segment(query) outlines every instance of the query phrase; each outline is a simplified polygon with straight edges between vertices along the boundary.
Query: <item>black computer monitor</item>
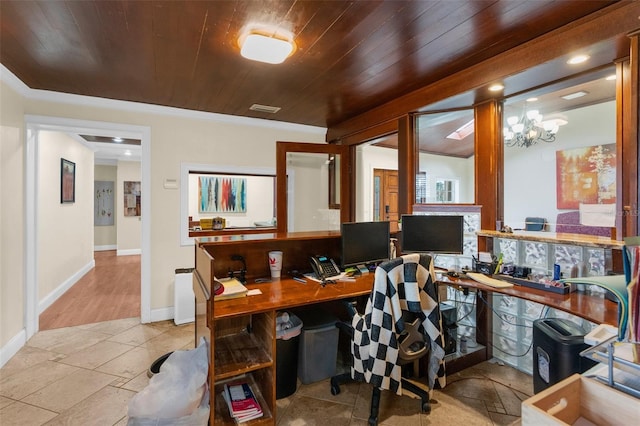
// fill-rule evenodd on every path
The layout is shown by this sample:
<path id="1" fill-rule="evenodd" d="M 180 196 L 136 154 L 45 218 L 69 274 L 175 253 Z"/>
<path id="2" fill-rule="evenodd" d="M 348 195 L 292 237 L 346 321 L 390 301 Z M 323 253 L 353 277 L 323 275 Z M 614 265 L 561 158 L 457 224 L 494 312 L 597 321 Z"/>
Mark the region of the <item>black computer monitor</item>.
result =
<path id="1" fill-rule="evenodd" d="M 374 222 L 350 222 L 341 224 L 341 229 L 342 267 L 357 266 L 360 270 L 369 265 L 374 265 L 379 262 L 389 260 L 390 252 L 390 225 L 388 221 L 378 221 Z"/>
<path id="2" fill-rule="evenodd" d="M 463 216 L 457 215 L 402 215 L 401 223 L 402 229 L 401 249 L 403 253 L 430 253 L 463 254 Z"/>

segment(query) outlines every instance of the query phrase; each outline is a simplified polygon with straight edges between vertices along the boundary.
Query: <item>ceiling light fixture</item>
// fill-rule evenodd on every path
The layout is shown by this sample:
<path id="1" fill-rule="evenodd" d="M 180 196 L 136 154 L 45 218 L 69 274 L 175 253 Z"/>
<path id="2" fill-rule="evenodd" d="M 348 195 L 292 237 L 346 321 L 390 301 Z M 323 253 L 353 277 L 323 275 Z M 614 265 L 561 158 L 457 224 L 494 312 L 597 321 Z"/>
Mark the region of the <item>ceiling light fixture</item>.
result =
<path id="1" fill-rule="evenodd" d="M 248 59 L 273 64 L 277 64 L 281 63 L 295 51 L 295 44 L 292 39 L 285 38 L 279 35 L 270 35 L 254 30 L 240 37 L 239 42 L 241 49 L 241 55 Z"/>
<path id="2" fill-rule="evenodd" d="M 112 138 L 114 142 L 119 143 L 123 142 L 124 140 L 123 138 L 119 137 L 116 137 Z"/>
<path id="3" fill-rule="evenodd" d="M 586 62 L 590 57 L 590 56 L 585 54 L 582 54 L 571 57 L 567 62 L 567 64 L 574 65 Z"/>
<path id="4" fill-rule="evenodd" d="M 509 126 L 504 128 L 504 136 L 505 144 L 509 147 L 517 146 L 526 148 L 536 144 L 540 141 L 549 143 L 555 141 L 559 126 L 567 124 L 566 120 L 557 118 L 543 121 L 543 117 L 538 110 L 531 110 L 527 111 L 525 107 L 522 116 L 512 116 L 506 119 Z"/>
<path id="5" fill-rule="evenodd" d="M 607 81 L 611 81 L 616 80 L 617 77 L 616 74 L 611 74 L 613 75 L 610 75 L 605 78 Z"/>
<path id="6" fill-rule="evenodd" d="M 504 85 L 500 84 L 501 83 L 497 83 L 490 86 L 489 86 L 488 90 L 494 92 L 500 91 L 504 89 Z"/>
<path id="7" fill-rule="evenodd" d="M 568 100 L 576 99 L 584 96 L 588 94 L 588 92 L 584 91 L 577 91 L 579 92 L 574 92 L 560 97 L 563 99 Z"/>

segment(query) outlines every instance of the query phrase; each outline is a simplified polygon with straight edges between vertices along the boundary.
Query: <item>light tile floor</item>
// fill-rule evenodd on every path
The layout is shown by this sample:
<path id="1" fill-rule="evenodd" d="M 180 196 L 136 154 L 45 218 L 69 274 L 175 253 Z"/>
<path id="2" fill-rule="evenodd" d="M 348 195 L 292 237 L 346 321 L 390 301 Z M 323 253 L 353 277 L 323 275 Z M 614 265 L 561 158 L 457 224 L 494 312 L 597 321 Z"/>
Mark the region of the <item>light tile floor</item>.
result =
<path id="1" fill-rule="evenodd" d="M 38 332 L 0 371 L 0 422 L 1 426 L 18 425 L 127 425 L 128 400 L 149 384 L 147 371 L 152 362 L 167 352 L 194 347 L 194 324 L 176 326 L 170 321 L 141 325 L 138 318 L 126 319 Z M 519 421 L 521 400 L 526 399 L 532 392 L 531 377 L 506 366 L 486 362 L 448 377 L 448 385 L 443 391 L 435 391 L 434 397 L 437 401 L 430 415 L 420 414 L 420 401 L 406 397 L 399 397 L 383 391 L 380 412 L 380 425 L 504 425 Z M 341 393 L 335 397 L 330 394 L 329 383 L 325 381 L 299 386 L 295 394 L 277 401 L 277 425 L 313 425 L 325 423 L 330 418 L 332 425 L 367 425 L 371 388 L 365 384 L 351 383 L 341 386 Z"/>

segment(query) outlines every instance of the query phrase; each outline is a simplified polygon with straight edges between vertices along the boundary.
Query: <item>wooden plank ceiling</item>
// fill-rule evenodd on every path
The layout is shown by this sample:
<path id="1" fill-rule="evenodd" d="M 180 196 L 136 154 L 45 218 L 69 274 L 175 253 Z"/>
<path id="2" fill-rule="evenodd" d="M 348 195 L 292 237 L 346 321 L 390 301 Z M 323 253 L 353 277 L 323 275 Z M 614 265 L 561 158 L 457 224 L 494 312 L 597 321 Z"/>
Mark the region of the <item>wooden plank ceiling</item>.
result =
<path id="1" fill-rule="evenodd" d="M 269 119 L 325 127 L 330 127 L 400 96 L 464 69 L 614 3 L 596 0 L 580 1 L 511 0 L 507 1 L 303 1 L 289 0 L 233 1 L 4 1 L 0 1 L 0 62 L 30 88 L 168 106 L 193 110 Z M 292 32 L 298 49 L 284 64 L 272 65 L 250 61 L 241 57 L 237 41 L 243 30 L 256 23 L 269 25 Z M 252 104 L 276 106 L 282 109 L 274 115 L 248 110 Z"/>

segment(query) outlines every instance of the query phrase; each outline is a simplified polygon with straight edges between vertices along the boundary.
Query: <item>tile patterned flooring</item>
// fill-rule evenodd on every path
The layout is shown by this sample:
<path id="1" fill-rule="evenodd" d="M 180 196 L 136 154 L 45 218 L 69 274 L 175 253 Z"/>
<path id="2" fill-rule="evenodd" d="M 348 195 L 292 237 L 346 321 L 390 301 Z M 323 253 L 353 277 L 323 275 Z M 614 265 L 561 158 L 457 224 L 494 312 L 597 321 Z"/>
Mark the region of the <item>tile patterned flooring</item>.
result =
<path id="1" fill-rule="evenodd" d="M 38 332 L 0 371 L 0 422 L 1 426 L 18 425 L 126 425 L 128 401 L 148 384 L 147 370 L 153 361 L 168 351 L 193 348 L 194 330 L 193 324 L 177 326 L 170 321 L 141 325 L 138 317 Z M 519 423 L 521 401 L 531 395 L 533 387 L 531 377 L 507 366 L 486 362 L 449 377 L 445 390 L 434 392 L 435 403 L 430 415 L 421 414 L 419 400 L 383 392 L 380 413 L 380 425 L 501 425 Z M 330 418 L 332 425 L 367 425 L 371 387 L 365 384 L 351 383 L 341 386 L 341 395 L 330 395 L 328 380 L 313 384 L 300 386 L 292 396 L 277 401 L 277 425 L 313 425 L 325 423 Z"/>

